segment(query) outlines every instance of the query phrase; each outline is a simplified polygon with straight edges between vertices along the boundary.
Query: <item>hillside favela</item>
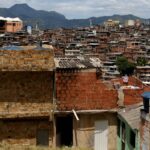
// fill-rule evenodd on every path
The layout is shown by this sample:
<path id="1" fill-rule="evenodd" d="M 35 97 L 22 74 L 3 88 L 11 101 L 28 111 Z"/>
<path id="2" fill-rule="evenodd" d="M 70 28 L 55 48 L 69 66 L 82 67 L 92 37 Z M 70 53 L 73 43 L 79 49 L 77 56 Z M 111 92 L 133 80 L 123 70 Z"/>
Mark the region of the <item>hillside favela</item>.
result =
<path id="1" fill-rule="evenodd" d="M 0 150 L 150 150 L 150 0 L 87 0 L 64 0 L 60 1 L 56 0 L 0 0 Z"/>

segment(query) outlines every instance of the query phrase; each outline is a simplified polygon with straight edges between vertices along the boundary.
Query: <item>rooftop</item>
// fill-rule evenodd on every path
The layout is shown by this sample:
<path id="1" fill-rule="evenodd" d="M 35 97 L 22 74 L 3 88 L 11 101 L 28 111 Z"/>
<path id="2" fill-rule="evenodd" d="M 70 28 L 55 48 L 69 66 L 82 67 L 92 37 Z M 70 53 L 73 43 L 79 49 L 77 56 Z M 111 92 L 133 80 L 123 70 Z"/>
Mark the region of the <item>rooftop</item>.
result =
<path id="1" fill-rule="evenodd" d="M 0 16 L 0 20 L 7 21 L 15 21 L 13 22 L 23 21 L 21 19 L 17 17 L 15 18 L 5 17 L 7 18 L 3 17 Z"/>
<path id="2" fill-rule="evenodd" d="M 129 125 L 132 129 L 136 129 L 138 130 L 140 126 L 141 109 L 143 108 L 142 103 L 138 103 L 140 104 L 134 104 L 136 105 L 129 106 L 125 108 L 120 110 L 118 113 L 118 115 L 122 117 Z"/>
<path id="3" fill-rule="evenodd" d="M 78 69 L 93 68 L 101 67 L 101 60 L 99 58 L 95 57 L 90 57 L 90 56 L 88 57 L 78 56 L 76 57 L 59 57 L 55 58 L 55 62 L 56 68 L 67 68 Z"/>

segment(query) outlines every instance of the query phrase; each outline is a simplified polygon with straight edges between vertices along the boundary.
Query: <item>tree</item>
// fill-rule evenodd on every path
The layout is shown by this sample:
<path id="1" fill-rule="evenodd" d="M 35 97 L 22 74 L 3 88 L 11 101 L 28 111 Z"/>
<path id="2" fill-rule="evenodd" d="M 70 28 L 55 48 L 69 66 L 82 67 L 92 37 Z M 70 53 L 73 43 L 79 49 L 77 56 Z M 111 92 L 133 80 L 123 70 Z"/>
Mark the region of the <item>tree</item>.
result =
<path id="1" fill-rule="evenodd" d="M 137 60 L 137 65 L 140 66 L 144 66 L 148 63 L 147 62 L 146 58 L 142 57 L 139 57 Z"/>
<path id="2" fill-rule="evenodd" d="M 127 58 L 123 57 L 118 57 L 116 63 L 116 64 L 118 67 L 118 69 L 121 75 L 126 75 L 124 74 L 131 75 L 134 73 L 135 65 L 127 60 Z"/>

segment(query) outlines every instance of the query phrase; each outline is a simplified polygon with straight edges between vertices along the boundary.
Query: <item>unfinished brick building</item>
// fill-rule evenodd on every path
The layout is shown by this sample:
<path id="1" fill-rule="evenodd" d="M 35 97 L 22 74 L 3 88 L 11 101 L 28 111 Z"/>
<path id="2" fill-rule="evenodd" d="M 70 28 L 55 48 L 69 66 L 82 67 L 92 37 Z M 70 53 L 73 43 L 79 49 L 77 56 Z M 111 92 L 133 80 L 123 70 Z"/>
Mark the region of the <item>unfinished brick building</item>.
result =
<path id="1" fill-rule="evenodd" d="M 56 70 L 56 74 L 55 78 L 56 82 L 56 99 L 57 109 L 55 112 L 55 124 L 54 137 L 56 137 L 55 142 L 56 146 L 60 146 L 65 145 L 70 146 L 74 146 L 86 148 L 91 148 L 95 150 L 117 150 L 117 117 L 118 109 L 126 108 L 127 106 L 132 105 L 138 104 L 142 102 L 141 94 L 148 89 L 143 85 L 141 81 L 134 77 L 129 77 L 128 85 L 123 84 L 123 79 L 119 78 L 109 81 L 105 81 L 100 78 L 100 73 L 98 68 L 101 68 L 101 64 L 96 58 L 80 57 L 78 58 L 55 58 Z"/>
<path id="2" fill-rule="evenodd" d="M 70 146 L 76 146 L 86 148 L 94 148 L 95 150 L 99 149 L 108 150 L 112 150 L 116 149 L 116 143 L 117 143 L 116 139 L 117 127 L 116 129 L 117 123 L 116 111 L 117 103 L 117 91 L 112 88 L 107 86 L 103 81 L 99 79 L 97 73 L 96 68 L 100 65 L 96 59 L 92 58 L 88 60 L 82 58 L 78 59 L 64 60 L 64 58 L 60 59 L 59 58 L 55 60 L 56 64 L 56 97 L 57 111 L 55 111 L 56 131 L 55 130 L 56 138 L 56 145 L 59 146 L 65 145 Z M 100 130 L 102 131 L 100 135 Z"/>
<path id="3" fill-rule="evenodd" d="M 44 50 L 32 50 L 31 48 L 27 48 L 27 50 L 0 50 L 0 143 L 16 144 L 35 145 L 52 145 L 53 137 L 53 129 L 51 119 L 51 111 L 53 106 L 52 101 L 53 103 L 53 67 L 54 69 L 53 53 L 50 49 Z"/>
<path id="4" fill-rule="evenodd" d="M 50 49 L 36 50 L 32 47 L 27 47 L 27 50 L 0 50 L 0 128 L 0 143 L 17 144 L 34 145 L 59 146 L 74 146 L 86 148 L 91 148 L 96 150 L 100 148 L 103 150 L 115 150 L 117 147 L 117 113 L 120 99 L 118 89 L 114 86 L 116 82 L 120 82 L 122 88 L 123 84 L 121 79 L 110 81 L 103 81 L 100 77 L 101 73 L 99 69 L 101 66 L 101 62 L 97 57 L 55 58 L 55 66 L 54 61 L 53 53 Z M 131 78 L 128 83 L 130 85 L 135 85 L 139 87 L 131 90 L 130 87 L 126 86 L 127 89 L 123 89 L 124 98 L 121 106 L 125 107 L 126 105 L 130 105 L 141 102 L 141 93 L 145 88 L 142 83 L 138 80 Z"/>

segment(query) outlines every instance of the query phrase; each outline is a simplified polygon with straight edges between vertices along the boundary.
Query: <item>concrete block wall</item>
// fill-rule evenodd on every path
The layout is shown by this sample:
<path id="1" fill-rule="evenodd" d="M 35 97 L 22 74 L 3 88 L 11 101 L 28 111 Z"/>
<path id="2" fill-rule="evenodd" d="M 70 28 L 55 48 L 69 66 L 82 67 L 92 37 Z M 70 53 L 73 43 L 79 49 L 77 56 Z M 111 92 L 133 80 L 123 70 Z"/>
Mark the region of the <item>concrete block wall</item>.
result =
<path id="1" fill-rule="evenodd" d="M 51 107 L 52 109 L 53 97 L 53 73 L 47 72 L 1 72 L 0 75 L 0 118 L 15 117 L 19 116 L 17 115 L 24 116 L 39 116 L 45 116 L 49 114 Z"/>
<path id="2" fill-rule="evenodd" d="M 22 120 L 17 119 L 15 120 L 0 120 L 0 143 L 14 145 L 36 145 L 36 138 L 38 129 L 48 129 L 49 131 L 49 146 L 52 146 L 53 132 L 52 123 L 49 122 L 48 119 L 20 119 Z"/>
<path id="3" fill-rule="evenodd" d="M 54 63 L 53 54 L 52 50 L 48 49 L 49 50 L 34 50 L 26 48 L 28 49 L 22 48 L 26 50 L 0 50 L 0 71 L 49 71 L 53 70 L 54 66 Z"/>

